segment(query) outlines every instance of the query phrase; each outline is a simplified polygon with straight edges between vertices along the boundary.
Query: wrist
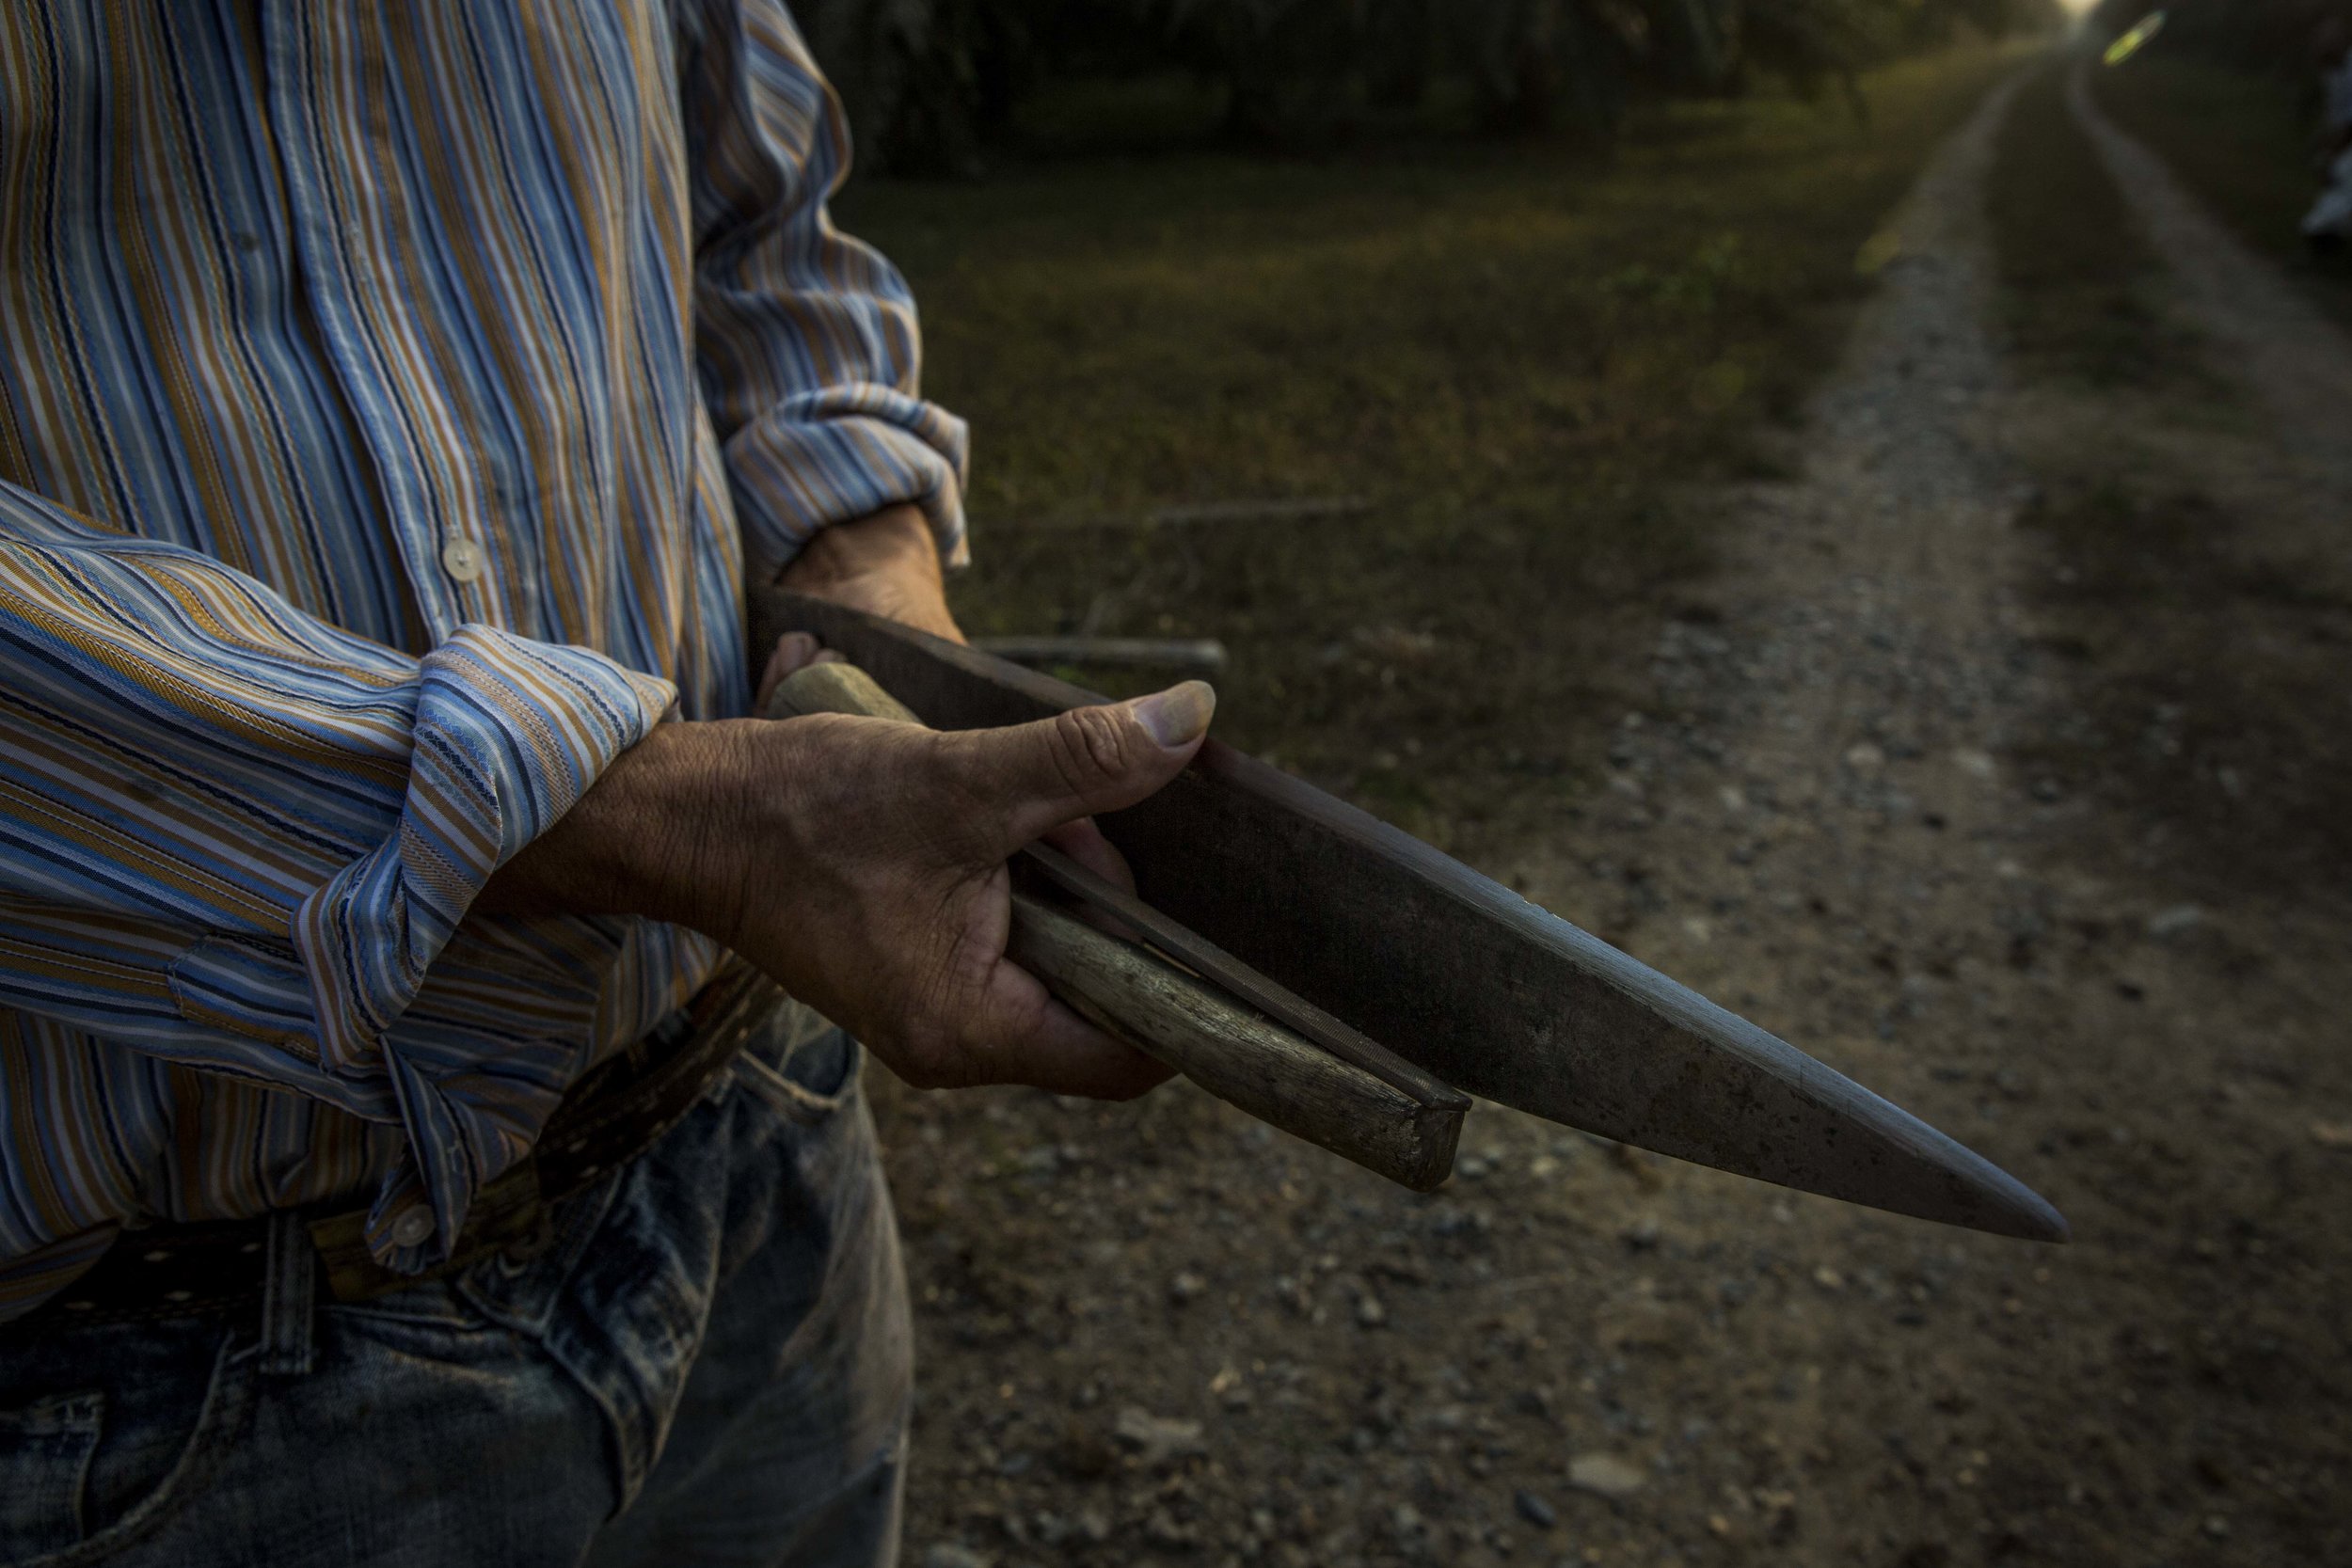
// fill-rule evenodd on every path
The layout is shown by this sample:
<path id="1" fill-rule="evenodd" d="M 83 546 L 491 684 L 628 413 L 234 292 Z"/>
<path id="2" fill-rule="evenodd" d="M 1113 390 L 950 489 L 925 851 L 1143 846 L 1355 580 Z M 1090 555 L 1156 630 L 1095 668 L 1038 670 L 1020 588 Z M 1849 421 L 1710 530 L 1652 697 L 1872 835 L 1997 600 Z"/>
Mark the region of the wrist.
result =
<path id="1" fill-rule="evenodd" d="M 930 522 L 917 506 L 902 504 L 819 531 L 776 579 L 781 587 L 830 599 L 956 641 L 963 639 L 946 604 L 944 573 Z"/>
<path id="2" fill-rule="evenodd" d="M 630 914 L 684 924 L 706 930 L 725 917 L 710 906 L 723 879 L 710 875 L 713 852 L 731 835 L 725 822 L 733 758 L 741 749 L 738 721 L 661 723 L 614 760 L 565 815 L 500 868 L 477 896 L 473 908 L 493 914 Z"/>
<path id="3" fill-rule="evenodd" d="M 821 594 L 866 579 L 884 577 L 901 581 L 928 579 L 935 585 L 945 582 L 937 547 L 928 517 L 913 503 L 898 503 L 868 515 L 833 525 L 815 533 L 781 575 L 779 579 L 803 591 Z"/>

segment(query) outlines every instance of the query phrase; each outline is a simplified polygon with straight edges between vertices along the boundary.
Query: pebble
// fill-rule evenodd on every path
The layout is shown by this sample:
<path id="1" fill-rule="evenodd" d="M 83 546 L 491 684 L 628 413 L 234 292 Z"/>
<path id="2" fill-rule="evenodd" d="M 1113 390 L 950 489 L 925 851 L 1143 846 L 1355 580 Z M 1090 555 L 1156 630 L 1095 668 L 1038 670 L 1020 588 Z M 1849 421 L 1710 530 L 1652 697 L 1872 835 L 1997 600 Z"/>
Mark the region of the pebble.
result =
<path id="1" fill-rule="evenodd" d="M 1190 1271 L 1181 1271 L 1170 1281 L 1169 1294 L 1172 1301 L 1178 1305 L 1187 1304 L 1203 1293 L 1207 1288 L 1207 1281 L 1200 1275 Z"/>
<path id="2" fill-rule="evenodd" d="M 1203 1451 L 1201 1421 L 1158 1417 L 1133 1406 L 1120 1411 L 1114 1422 L 1114 1435 L 1122 1443 L 1136 1450 L 1146 1467 L 1154 1467 L 1174 1459 Z"/>
<path id="3" fill-rule="evenodd" d="M 1376 1296 L 1367 1291 L 1357 1298 L 1355 1312 L 1356 1319 L 1359 1326 L 1369 1329 L 1382 1326 L 1387 1321 L 1387 1314 L 1383 1305 Z"/>
<path id="4" fill-rule="evenodd" d="M 1530 1491 L 1522 1489 L 1515 1492 L 1514 1504 L 1519 1515 L 1539 1528 L 1549 1530 L 1557 1524 L 1557 1512 L 1548 1500 Z"/>
<path id="5" fill-rule="evenodd" d="M 933 1545 L 927 1550 L 922 1560 L 923 1568 L 991 1568 L 992 1560 L 959 1544 L 943 1543 Z"/>
<path id="6" fill-rule="evenodd" d="M 1145 1531 L 1147 1538 L 1152 1544 L 1173 1551 L 1188 1551 L 1198 1544 L 1198 1532 L 1191 1525 L 1179 1523 L 1168 1508 L 1164 1505 L 1153 1512 L 1146 1523 Z"/>
<path id="7" fill-rule="evenodd" d="M 1580 1490 L 1613 1499 L 1624 1498 L 1640 1491 L 1646 1482 L 1646 1475 L 1639 1466 L 1615 1455 L 1600 1452 L 1589 1452 L 1574 1456 L 1569 1463 L 1568 1477 L 1570 1485 Z"/>
<path id="8" fill-rule="evenodd" d="M 2168 908 L 2149 917 L 2145 924 L 2145 930 L 2150 937 L 2158 940 L 2168 940 L 2189 931 L 2202 923 L 2204 913 L 2197 904 L 2184 903 Z"/>

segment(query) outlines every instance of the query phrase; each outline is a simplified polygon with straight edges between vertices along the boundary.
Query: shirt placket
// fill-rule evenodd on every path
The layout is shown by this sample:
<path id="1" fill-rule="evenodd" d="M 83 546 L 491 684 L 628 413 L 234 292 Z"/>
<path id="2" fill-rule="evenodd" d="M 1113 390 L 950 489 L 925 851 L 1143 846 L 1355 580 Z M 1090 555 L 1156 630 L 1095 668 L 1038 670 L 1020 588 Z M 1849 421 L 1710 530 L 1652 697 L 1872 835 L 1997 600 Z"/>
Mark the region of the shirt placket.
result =
<path id="1" fill-rule="evenodd" d="M 321 106 L 310 92 L 305 43 L 334 31 L 347 0 L 264 0 L 262 10 L 271 114 L 278 124 L 302 295 L 311 309 L 335 374 L 373 464 L 407 580 L 432 645 L 444 641 L 464 622 L 504 619 L 491 614 L 485 577 L 490 557 L 472 528 L 486 520 L 455 516 L 411 456 L 430 436 L 385 368 L 384 351 L 370 325 L 370 301 L 380 307 L 393 280 L 385 277 L 361 214 L 350 208 L 347 184 L 322 166 L 321 147 L 329 135 L 368 135 L 367 128 L 326 123 Z"/>

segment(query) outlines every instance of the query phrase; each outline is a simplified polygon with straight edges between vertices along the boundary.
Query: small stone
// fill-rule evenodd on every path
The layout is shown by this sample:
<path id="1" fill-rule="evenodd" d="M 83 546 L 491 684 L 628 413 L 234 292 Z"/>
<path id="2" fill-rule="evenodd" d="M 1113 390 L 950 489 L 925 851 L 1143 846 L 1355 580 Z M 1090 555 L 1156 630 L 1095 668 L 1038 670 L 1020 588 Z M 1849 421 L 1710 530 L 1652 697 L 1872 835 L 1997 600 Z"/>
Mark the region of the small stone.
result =
<path id="1" fill-rule="evenodd" d="M 2309 1130 L 2312 1139 L 2321 1147 L 2334 1148 L 2352 1148 L 2352 1122 L 2336 1122 L 2313 1121 Z"/>
<path id="2" fill-rule="evenodd" d="M 1121 1409 L 1114 1421 L 1114 1436 L 1121 1443 L 1136 1450 L 1147 1467 L 1155 1467 L 1169 1461 L 1203 1451 L 1200 1421 L 1157 1417 L 1134 1406 Z"/>
<path id="3" fill-rule="evenodd" d="M 1844 1280 L 1839 1272 L 1828 1264 L 1816 1266 L 1812 1275 L 1816 1284 L 1826 1291 L 1836 1291 L 1843 1290 Z"/>
<path id="4" fill-rule="evenodd" d="M 1383 1305 L 1376 1296 L 1368 1291 L 1358 1297 L 1355 1309 L 1356 1319 L 1359 1326 L 1368 1329 L 1381 1327 L 1387 1321 L 1387 1314 Z"/>
<path id="5" fill-rule="evenodd" d="M 943 1543 L 929 1547 L 922 1560 L 923 1568 L 991 1568 L 992 1560 L 960 1544 Z"/>
<path id="6" fill-rule="evenodd" d="M 1646 1482 L 1646 1476 L 1639 1466 L 1615 1455 L 1598 1452 L 1575 1455 L 1570 1462 L 1567 1477 L 1572 1487 L 1608 1498 L 1620 1499 L 1639 1492 Z"/>
<path id="7" fill-rule="evenodd" d="M 1520 1516 L 1538 1528 L 1549 1530 L 1557 1524 L 1557 1513 L 1549 1501 L 1533 1492 L 1522 1489 L 1515 1493 L 1514 1505 Z"/>
<path id="8" fill-rule="evenodd" d="M 2145 924 L 2145 931 L 2153 939 L 2169 940 L 2187 932 L 2202 923 L 2204 913 L 2197 904 L 2185 903 L 2170 907 L 2149 917 Z"/>
<path id="9" fill-rule="evenodd" d="M 1181 1271 L 1170 1281 L 1169 1291 L 1170 1300 L 1180 1306 L 1187 1304 L 1202 1294 L 1207 1290 L 1207 1281 L 1199 1274 L 1189 1271 Z"/>
<path id="10" fill-rule="evenodd" d="M 2204 1532 L 2210 1537 L 2216 1539 L 2227 1538 L 2231 1533 L 2231 1524 L 2226 1516 L 2219 1514 L 2207 1515 L 2203 1523 Z"/>
<path id="11" fill-rule="evenodd" d="M 1179 1523 L 1165 1505 L 1153 1512 L 1146 1523 L 1145 1533 L 1152 1544 L 1169 1550 L 1188 1550 L 1199 1543 L 1198 1531 L 1189 1525 Z"/>
<path id="12" fill-rule="evenodd" d="M 1845 754 L 1845 763 L 1851 768 L 1858 771 L 1873 771 L 1883 766 L 1885 759 L 1884 753 L 1879 746 L 1865 740 L 1850 748 Z"/>

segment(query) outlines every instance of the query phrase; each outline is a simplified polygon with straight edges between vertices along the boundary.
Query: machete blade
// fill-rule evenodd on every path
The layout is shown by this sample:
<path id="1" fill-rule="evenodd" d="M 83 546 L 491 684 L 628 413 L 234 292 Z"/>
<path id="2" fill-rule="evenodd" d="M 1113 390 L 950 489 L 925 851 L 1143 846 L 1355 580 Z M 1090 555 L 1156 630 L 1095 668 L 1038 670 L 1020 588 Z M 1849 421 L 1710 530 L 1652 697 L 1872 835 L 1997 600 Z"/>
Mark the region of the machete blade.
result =
<path id="1" fill-rule="evenodd" d="M 1768 1181 L 1931 1220 L 2032 1240 L 2063 1241 L 2067 1224 L 2050 1204 L 1989 1161 L 1795 1048 L 1406 833 L 1213 739 L 1184 775 L 1148 801 L 1098 821 L 1129 860 L 1144 901 L 1454 1087 L 1597 1135 Z M 806 630 L 852 659 L 935 728 L 968 728 L 1022 722 L 1102 698 L 1039 673 L 818 598 L 771 591 L 752 596 L 753 647 L 767 648 L 783 630 Z"/>

